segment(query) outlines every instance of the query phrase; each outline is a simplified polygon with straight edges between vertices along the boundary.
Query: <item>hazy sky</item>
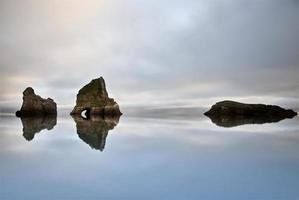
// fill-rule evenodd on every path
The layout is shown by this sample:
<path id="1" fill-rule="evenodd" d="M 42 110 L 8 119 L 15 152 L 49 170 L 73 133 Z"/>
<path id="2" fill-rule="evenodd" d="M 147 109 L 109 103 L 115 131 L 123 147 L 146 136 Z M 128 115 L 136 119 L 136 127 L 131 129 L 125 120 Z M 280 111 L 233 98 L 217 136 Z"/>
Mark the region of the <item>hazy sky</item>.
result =
<path id="1" fill-rule="evenodd" d="M 31 85 L 40 96 L 54 98 L 60 107 L 74 105 L 77 91 L 92 79 L 101 76 L 105 78 L 109 94 L 121 105 L 184 105 L 188 106 L 213 104 L 217 100 L 227 98 L 251 102 L 280 103 L 299 108 L 299 1 L 295 0 L 150 0 L 64 0 L 17 0 L 0 0 L 0 86 L 0 107 L 20 107 L 22 102 L 22 90 Z"/>

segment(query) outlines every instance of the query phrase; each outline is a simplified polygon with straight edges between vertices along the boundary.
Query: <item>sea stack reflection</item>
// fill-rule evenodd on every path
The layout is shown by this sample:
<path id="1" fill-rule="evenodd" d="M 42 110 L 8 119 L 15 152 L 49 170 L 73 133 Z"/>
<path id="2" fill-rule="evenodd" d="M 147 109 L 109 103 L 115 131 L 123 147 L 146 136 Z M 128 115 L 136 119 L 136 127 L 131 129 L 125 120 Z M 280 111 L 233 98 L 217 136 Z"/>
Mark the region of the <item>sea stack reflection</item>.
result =
<path id="1" fill-rule="evenodd" d="M 49 130 L 53 129 L 57 122 L 57 117 L 54 115 L 47 115 L 49 116 L 31 117 L 21 117 L 21 119 L 23 127 L 23 134 L 24 138 L 28 141 L 30 141 L 34 138 L 35 134 L 45 129 Z"/>
<path id="2" fill-rule="evenodd" d="M 108 117 L 104 117 L 91 115 L 89 118 L 84 118 L 79 115 L 72 115 L 73 118 L 76 124 L 77 132 L 78 136 L 93 149 L 99 150 L 102 151 L 105 147 L 106 139 L 109 131 L 111 130 L 118 124 L 120 116 Z"/>

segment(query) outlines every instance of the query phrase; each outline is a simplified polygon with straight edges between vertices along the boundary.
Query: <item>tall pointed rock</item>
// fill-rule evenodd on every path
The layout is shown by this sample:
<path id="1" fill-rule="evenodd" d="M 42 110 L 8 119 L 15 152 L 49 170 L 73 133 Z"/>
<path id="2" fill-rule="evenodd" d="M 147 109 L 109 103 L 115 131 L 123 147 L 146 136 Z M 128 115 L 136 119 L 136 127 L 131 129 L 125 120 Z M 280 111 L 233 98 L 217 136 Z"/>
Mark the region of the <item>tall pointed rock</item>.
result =
<path id="1" fill-rule="evenodd" d="M 94 79 L 89 83 L 79 90 L 79 92 L 77 95 L 76 105 L 70 114 L 73 115 L 81 115 L 82 111 L 86 111 L 86 116 L 88 117 L 91 115 L 100 115 L 104 116 L 106 115 L 115 116 L 120 115 L 122 114 L 119 109 L 119 105 L 111 98 L 109 98 L 106 88 L 105 81 L 101 76 L 100 78 Z"/>

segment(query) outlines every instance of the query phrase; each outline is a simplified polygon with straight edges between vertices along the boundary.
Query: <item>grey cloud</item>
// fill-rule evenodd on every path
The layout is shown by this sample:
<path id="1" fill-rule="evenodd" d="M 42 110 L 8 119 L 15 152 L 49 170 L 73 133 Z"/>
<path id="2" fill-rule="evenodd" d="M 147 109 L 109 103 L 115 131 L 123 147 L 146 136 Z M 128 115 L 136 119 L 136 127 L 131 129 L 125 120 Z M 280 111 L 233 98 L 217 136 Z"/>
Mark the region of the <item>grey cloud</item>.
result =
<path id="1" fill-rule="evenodd" d="M 107 2 L 96 1 L 75 1 L 74 5 L 68 5 L 67 1 L 60 1 L 59 4 L 47 1 L 36 1 L 1 1 L 0 10 L 0 30 L 1 101 L 8 101 L 30 84 L 46 95 L 56 97 L 61 104 L 72 104 L 78 89 L 95 77 L 104 76 L 107 82 L 109 93 L 123 103 L 150 104 L 154 101 L 168 103 L 179 99 L 188 101 L 200 98 L 211 98 L 225 96 L 251 96 L 266 95 L 280 97 L 298 98 L 299 32 L 299 9 L 298 2 L 293 0 L 282 1 L 278 0 L 253 1 L 239 0 L 221 1 L 223 0 L 201 1 L 190 0 L 184 1 L 153 1 L 139 0 L 123 1 L 115 0 Z M 20 77 L 25 77 L 23 83 Z"/>

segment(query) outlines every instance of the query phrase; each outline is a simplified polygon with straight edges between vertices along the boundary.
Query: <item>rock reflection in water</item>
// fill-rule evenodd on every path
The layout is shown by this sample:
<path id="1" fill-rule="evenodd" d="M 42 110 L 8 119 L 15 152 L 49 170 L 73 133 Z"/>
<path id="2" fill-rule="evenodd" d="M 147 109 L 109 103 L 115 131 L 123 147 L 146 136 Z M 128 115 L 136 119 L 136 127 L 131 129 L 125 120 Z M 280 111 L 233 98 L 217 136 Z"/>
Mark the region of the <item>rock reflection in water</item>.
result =
<path id="1" fill-rule="evenodd" d="M 106 138 L 108 134 L 109 130 L 111 130 L 118 124 L 120 116 L 111 117 L 91 116 L 89 117 L 91 118 L 84 118 L 79 115 L 74 115 L 72 116 L 76 124 L 77 132 L 78 136 L 93 149 L 103 151 L 103 150 L 105 146 Z"/>
<path id="2" fill-rule="evenodd" d="M 23 127 L 23 134 L 24 138 L 28 141 L 30 141 L 34 138 L 35 134 L 43 130 L 44 129 L 50 130 L 53 129 L 57 122 L 57 116 L 55 115 L 48 115 L 50 116 L 31 117 L 21 117 L 21 119 Z"/>
<path id="3" fill-rule="evenodd" d="M 218 126 L 224 127 L 228 128 L 242 125 L 249 124 L 258 124 L 271 123 L 275 123 L 288 118 L 294 118 L 292 117 L 272 116 L 255 116 L 231 115 L 218 115 L 214 116 L 208 116 L 211 120 L 212 122 Z"/>

